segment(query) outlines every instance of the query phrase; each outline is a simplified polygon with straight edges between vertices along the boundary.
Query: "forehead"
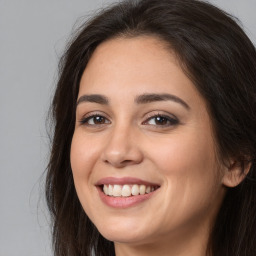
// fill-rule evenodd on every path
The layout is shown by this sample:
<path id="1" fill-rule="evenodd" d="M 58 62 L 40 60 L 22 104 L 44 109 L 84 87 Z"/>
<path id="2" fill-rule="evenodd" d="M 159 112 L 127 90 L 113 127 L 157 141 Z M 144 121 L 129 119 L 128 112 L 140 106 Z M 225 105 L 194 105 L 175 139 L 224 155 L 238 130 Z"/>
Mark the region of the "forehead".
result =
<path id="1" fill-rule="evenodd" d="M 184 73 L 180 66 L 177 58 L 173 52 L 167 46 L 164 42 L 156 38 L 147 36 L 142 36 L 133 38 L 118 38 L 112 39 L 101 44 L 97 47 L 90 60 L 82 76 L 80 85 L 79 96 L 83 94 L 104 94 L 109 97 L 119 96 L 126 99 L 128 96 L 135 97 L 140 94 L 145 93 L 170 93 L 182 98 L 186 101 L 190 101 L 201 102 L 204 106 L 204 101 L 191 81 Z"/>

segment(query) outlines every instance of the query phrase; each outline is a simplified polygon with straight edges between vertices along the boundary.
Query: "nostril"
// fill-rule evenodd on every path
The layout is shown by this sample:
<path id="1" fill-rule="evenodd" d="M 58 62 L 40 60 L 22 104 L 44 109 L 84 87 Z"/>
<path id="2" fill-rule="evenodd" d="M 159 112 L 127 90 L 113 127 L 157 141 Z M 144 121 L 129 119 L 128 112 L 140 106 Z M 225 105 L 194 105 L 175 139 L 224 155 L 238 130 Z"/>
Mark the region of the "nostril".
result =
<path id="1" fill-rule="evenodd" d="M 117 140 L 117 138 L 112 138 L 111 142 L 104 148 L 102 152 L 101 159 L 106 163 L 118 168 L 124 167 L 127 165 L 137 164 L 143 161 L 143 151 L 141 151 L 140 147 L 134 143 L 130 142 L 130 140 L 124 138 Z"/>
<path id="2" fill-rule="evenodd" d="M 106 160 L 104 162 L 111 165 L 115 166 L 116 168 L 120 168 L 131 165 L 138 163 L 139 163 L 139 162 L 132 160 L 115 161 Z"/>
<path id="3" fill-rule="evenodd" d="M 122 164 L 127 165 L 130 164 L 131 164 L 135 161 L 129 160 L 125 160 L 120 163 Z"/>

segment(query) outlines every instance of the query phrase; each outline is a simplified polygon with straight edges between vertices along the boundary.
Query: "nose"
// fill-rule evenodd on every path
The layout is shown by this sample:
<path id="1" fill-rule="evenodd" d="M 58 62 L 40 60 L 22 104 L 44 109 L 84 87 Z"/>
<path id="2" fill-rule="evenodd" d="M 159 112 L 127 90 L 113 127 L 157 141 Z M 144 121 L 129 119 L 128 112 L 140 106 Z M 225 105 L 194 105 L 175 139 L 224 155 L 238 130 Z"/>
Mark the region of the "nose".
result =
<path id="1" fill-rule="evenodd" d="M 118 127 L 114 129 L 109 137 L 102 153 L 102 160 L 106 163 L 111 165 L 117 168 L 122 168 L 129 165 L 132 165 L 141 163 L 143 159 L 143 153 L 140 146 L 136 141 L 138 141 L 138 135 L 129 128 L 127 127 Z"/>

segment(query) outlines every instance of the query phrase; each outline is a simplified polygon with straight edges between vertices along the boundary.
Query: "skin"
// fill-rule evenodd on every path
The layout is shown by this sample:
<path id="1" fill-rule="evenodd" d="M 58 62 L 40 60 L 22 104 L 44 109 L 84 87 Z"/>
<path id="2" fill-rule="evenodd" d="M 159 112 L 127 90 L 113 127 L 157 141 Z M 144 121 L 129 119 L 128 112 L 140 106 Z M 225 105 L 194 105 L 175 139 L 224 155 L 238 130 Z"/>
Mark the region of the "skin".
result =
<path id="1" fill-rule="evenodd" d="M 119 38 L 110 40 L 99 45 L 93 54 L 83 74 L 80 85 L 76 117 L 76 124 L 71 147 L 71 163 L 76 190 L 80 201 L 86 213 L 104 237 L 114 242 L 117 256 L 134 255 L 151 255 L 200 256 L 206 255 L 206 250 L 210 228 L 213 223 L 226 191 L 225 182 L 230 181 L 229 177 L 230 171 L 216 159 L 216 147 L 211 124 L 211 119 L 207 111 L 205 102 L 193 84 L 183 72 L 174 54 L 158 39 L 151 37 L 137 37 L 133 38 Z M 97 181 L 105 177 L 127 177 L 127 176 L 141 179 L 161 186 L 151 198 L 137 205 L 123 209 L 116 209 L 105 204 L 101 201 L 96 185 Z M 139 104 L 135 102 L 136 97 L 145 93 L 172 94 L 179 98 L 187 104 L 188 108 L 178 102 L 172 100 L 156 101 Z M 81 100 L 82 95 L 100 94 L 108 98 L 108 104 L 89 102 Z M 91 114 L 98 115 L 101 121 L 97 123 L 95 118 L 91 118 L 82 123 Z M 164 125 L 156 121 L 155 115 L 163 116 Z M 166 120 L 166 116 L 178 121 L 173 123 Z"/>

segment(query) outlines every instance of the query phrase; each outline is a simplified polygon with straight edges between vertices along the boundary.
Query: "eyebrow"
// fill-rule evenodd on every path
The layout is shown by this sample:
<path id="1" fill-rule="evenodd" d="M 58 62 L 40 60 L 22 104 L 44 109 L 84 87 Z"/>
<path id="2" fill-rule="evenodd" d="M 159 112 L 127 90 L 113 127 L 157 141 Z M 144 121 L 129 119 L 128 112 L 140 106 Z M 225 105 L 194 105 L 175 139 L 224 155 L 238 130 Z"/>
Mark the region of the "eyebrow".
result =
<path id="1" fill-rule="evenodd" d="M 174 95 L 170 94 L 165 94 L 167 93 L 162 94 L 158 94 L 152 93 L 154 94 L 144 94 L 140 95 L 135 98 L 135 103 L 140 104 L 145 104 L 154 102 L 165 101 L 173 101 L 180 104 L 188 110 L 190 109 L 189 105 L 184 101 L 180 98 Z M 87 102 L 96 103 L 104 105 L 108 105 L 109 103 L 109 101 L 107 97 L 99 94 L 93 94 L 89 95 L 82 95 L 78 100 L 76 105 L 78 105 L 83 102 Z"/>
<path id="2" fill-rule="evenodd" d="M 101 104 L 106 105 L 110 104 L 109 103 L 109 102 L 108 98 L 102 95 L 98 94 L 94 94 L 90 95 L 84 95 L 79 98 L 76 104 L 77 105 L 78 105 L 83 102 L 89 102 Z"/>
<path id="3" fill-rule="evenodd" d="M 135 102 L 138 104 L 143 104 L 160 101 L 173 101 L 180 104 L 188 110 L 190 109 L 189 105 L 184 101 L 180 98 L 174 95 L 170 94 L 169 94 L 163 93 L 165 94 L 144 94 L 140 95 L 135 98 Z"/>

